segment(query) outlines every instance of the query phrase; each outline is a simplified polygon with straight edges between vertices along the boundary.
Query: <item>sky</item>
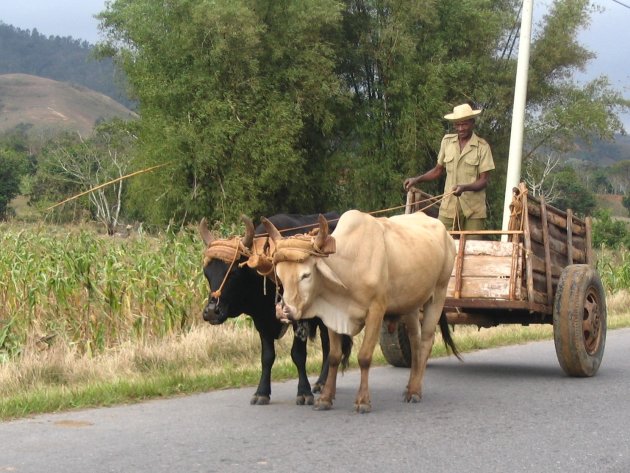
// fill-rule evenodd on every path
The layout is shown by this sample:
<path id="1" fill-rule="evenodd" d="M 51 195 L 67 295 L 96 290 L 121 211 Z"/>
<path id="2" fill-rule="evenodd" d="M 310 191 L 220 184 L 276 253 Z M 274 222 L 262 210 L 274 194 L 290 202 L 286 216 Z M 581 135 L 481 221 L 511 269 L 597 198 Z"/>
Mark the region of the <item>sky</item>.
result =
<path id="1" fill-rule="evenodd" d="M 92 17 L 104 10 L 106 0 L 0 0 L 0 21 L 18 28 L 31 30 L 37 29 L 40 34 L 48 35 L 68 36 L 94 43 L 98 41 L 98 21 Z"/>
<path id="2" fill-rule="evenodd" d="M 630 0 L 596 0 L 596 4 L 604 8 L 603 13 L 593 13 L 590 27 L 579 35 L 580 43 L 598 56 L 590 62 L 584 74 L 577 77 L 579 79 L 588 79 L 603 75 L 608 76 L 612 86 L 630 100 Z M 93 43 L 99 41 L 98 23 L 94 15 L 105 9 L 106 0 L 0 0 L 0 21 L 22 29 L 37 29 L 40 34 L 49 35 L 69 36 Z M 534 19 L 540 18 L 552 0 L 534 0 Z M 630 112 L 621 117 L 627 131 L 630 132 Z"/>

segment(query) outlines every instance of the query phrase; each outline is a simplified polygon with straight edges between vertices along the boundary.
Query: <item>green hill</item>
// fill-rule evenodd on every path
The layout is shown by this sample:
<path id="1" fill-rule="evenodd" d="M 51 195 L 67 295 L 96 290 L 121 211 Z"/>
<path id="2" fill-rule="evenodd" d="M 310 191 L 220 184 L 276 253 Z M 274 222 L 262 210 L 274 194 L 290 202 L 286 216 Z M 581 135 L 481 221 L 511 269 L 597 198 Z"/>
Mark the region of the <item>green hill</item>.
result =
<path id="1" fill-rule="evenodd" d="M 51 36 L 47 37 L 34 30 L 24 30 L 5 24 L 0 19 L 0 74 L 10 74 L 21 73 L 81 85 L 106 95 L 132 109 L 135 105 L 127 96 L 124 89 L 124 74 L 115 68 L 112 58 L 95 59 L 94 54 L 94 46 L 86 42 L 68 37 Z"/>
<path id="2" fill-rule="evenodd" d="M 135 113 L 109 97 L 84 87 L 25 74 L 0 74 L 0 133 L 9 131 L 18 126 L 26 126 L 29 136 L 52 136 L 63 130 L 76 131 L 85 135 L 89 134 L 99 121 L 115 118 L 128 119 L 138 117 Z"/>
<path id="3" fill-rule="evenodd" d="M 599 166 L 604 167 L 612 165 L 619 161 L 630 160 L 630 136 L 626 135 L 615 135 L 614 141 L 610 142 L 599 140 L 594 140 L 590 145 L 583 142 L 576 143 L 576 151 L 567 154 L 566 158 L 576 160 L 587 161 Z"/>

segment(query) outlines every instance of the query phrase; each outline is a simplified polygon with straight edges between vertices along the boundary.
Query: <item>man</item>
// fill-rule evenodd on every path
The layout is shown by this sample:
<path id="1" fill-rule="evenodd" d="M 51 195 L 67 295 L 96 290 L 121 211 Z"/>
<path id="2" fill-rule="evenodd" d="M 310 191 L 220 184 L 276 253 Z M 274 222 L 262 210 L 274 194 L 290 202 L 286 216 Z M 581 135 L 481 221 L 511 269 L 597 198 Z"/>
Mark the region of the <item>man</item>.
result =
<path id="1" fill-rule="evenodd" d="M 489 144 L 474 133 L 475 119 L 483 110 L 473 110 L 469 104 L 454 106 L 453 112 L 443 117 L 453 123 L 456 133 L 445 135 L 442 140 L 436 166 L 422 175 L 406 179 L 403 186 L 407 191 L 416 184 L 440 178 L 446 169 L 445 193 L 453 192 L 442 200 L 438 217 L 448 230 L 484 230 L 486 214 L 486 190 L 489 180 L 489 172 L 495 168 Z"/>

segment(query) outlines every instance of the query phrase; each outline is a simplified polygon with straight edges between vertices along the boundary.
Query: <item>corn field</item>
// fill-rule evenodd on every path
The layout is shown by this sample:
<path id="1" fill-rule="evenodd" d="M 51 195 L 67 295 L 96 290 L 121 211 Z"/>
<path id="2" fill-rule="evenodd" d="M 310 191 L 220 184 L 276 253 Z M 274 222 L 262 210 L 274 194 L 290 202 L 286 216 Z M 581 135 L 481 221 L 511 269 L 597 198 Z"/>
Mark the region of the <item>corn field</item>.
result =
<path id="1" fill-rule="evenodd" d="M 624 249 L 613 251 L 614 250 L 603 249 L 598 252 L 597 267 L 599 273 L 605 288 L 610 293 L 614 293 L 622 290 L 626 290 L 630 289 L 630 249 L 624 247 Z"/>
<path id="2" fill-rule="evenodd" d="M 91 228 L 36 226 L 20 227 L 0 224 L 0 239 L 2 250 L 0 254 L 0 362 L 18 356 L 26 344 L 46 346 L 55 343 L 61 343 L 89 356 L 131 342 L 144 342 L 187 333 L 195 323 L 202 323 L 200 315 L 207 296 L 207 286 L 201 268 L 203 245 L 195 230 L 169 231 L 158 237 L 136 234 L 128 238 L 113 238 L 98 234 Z M 619 252 L 598 251 L 598 269 L 607 292 L 612 293 L 630 288 L 630 252 L 626 249 Z"/>
<path id="3" fill-rule="evenodd" d="M 171 232 L 158 238 L 134 234 L 131 238 L 113 238 L 101 235 L 89 229 L 69 229 L 38 226 L 19 228 L 5 225 L 0 227 L 0 360 L 16 356 L 28 341 L 45 344 L 61 342 L 73 346 L 81 353 L 95 353 L 132 341 L 141 341 L 185 332 L 198 321 L 207 293 L 201 267 L 203 244 L 194 231 Z"/>

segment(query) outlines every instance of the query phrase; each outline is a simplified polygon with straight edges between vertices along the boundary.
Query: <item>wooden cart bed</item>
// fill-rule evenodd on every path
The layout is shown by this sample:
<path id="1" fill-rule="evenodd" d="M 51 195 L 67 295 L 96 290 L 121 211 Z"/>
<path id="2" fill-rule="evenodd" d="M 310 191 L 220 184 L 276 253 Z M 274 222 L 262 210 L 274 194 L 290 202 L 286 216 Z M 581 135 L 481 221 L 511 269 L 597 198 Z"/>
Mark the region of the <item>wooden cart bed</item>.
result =
<path id="1" fill-rule="evenodd" d="M 591 245 L 591 221 L 577 219 L 571 211 L 565 212 L 546 204 L 543 198 L 535 198 L 528 195 L 527 188 L 522 184 L 514 190 L 508 231 L 450 231 L 456 240 L 457 256 L 449 284 L 445 306 L 450 323 L 460 323 L 490 326 L 502 323 L 552 323 L 554 295 L 561 272 L 567 265 L 579 263 L 593 264 Z M 430 215 L 437 216 L 437 205 L 427 208 L 427 204 L 433 197 L 414 188 L 408 196 L 407 213 L 422 210 Z"/>

